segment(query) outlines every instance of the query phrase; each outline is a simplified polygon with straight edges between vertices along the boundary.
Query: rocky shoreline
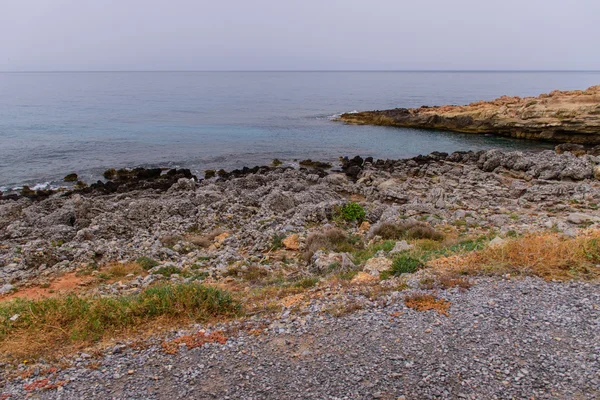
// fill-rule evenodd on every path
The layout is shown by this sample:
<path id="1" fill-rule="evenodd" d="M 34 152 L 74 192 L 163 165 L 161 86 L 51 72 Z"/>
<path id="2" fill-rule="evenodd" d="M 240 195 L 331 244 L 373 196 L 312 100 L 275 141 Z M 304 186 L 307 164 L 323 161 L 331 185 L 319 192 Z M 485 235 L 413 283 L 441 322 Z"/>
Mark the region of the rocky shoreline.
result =
<path id="1" fill-rule="evenodd" d="M 564 91 L 555 91 L 535 97 L 514 97 L 504 96 L 492 101 L 481 101 L 462 106 L 449 105 L 434 107 L 424 106 L 412 109 L 402 108 L 379 111 L 369 111 L 342 114 L 338 120 L 353 124 L 378 125 L 443 130 L 481 134 L 492 134 L 509 137 L 556 142 L 566 142 L 593 145 L 600 145 L 600 86 L 592 86 L 586 90 Z"/>
<path id="2" fill-rule="evenodd" d="M 600 346 L 592 321 L 598 320 L 598 259 L 595 233 L 600 229 L 600 157 L 579 145 L 567 144 L 542 152 L 465 151 L 449 154 L 438 152 L 403 160 L 344 158 L 335 168 L 313 161 L 298 169 L 273 165 L 229 171 L 209 171 L 202 180 L 186 170 L 121 170 L 108 180 L 69 191 L 30 193 L 0 198 L 0 302 L 18 298 L 43 298 L 73 293 L 94 298 L 112 298 L 137 295 L 159 283 L 182 284 L 196 282 L 229 290 L 245 299 L 246 317 L 232 322 L 197 325 L 166 334 L 175 344 L 170 347 L 156 337 L 144 345 L 125 339 L 59 359 L 70 366 L 57 368 L 43 359 L 41 368 L 4 363 L 0 396 L 35 394 L 44 399 L 92 396 L 123 398 L 159 398 L 167 393 L 177 397 L 215 398 L 226 394 L 236 398 L 302 398 L 308 387 L 292 378 L 293 370 L 279 377 L 282 364 L 306 361 L 299 367 L 317 398 L 341 395 L 364 398 L 502 398 L 505 392 L 517 397 L 592 396 L 600 393 L 599 359 L 582 357 Z M 520 273 L 534 278 L 511 277 L 515 272 L 486 273 L 484 277 L 440 276 L 438 258 L 452 268 L 460 256 L 504 246 L 536 234 L 559 243 L 586 237 L 584 253 L 560 255 L 574 257 L 583 254 L 585 269 L 561 266 L 560 274 L 546 276 L 523 268 Z M 198 335 L 198 331 L 226 332 L 220 341 L 198 348 L 176 338 Z M 358 348 L 339 360 L 340 342 L 346 350 L 361 337 L 370 338 L 367 354 Z M 353 362 L 361 384 L 357 387 L 338 365 Z M 424 308 L 409 302 L 412 295 L 431 302 Z M 379 375 L 378 363 L 386 362 L 394 373 Z M 530 353 L 544 344 L 541 365 Z M 467 337 L 471 350 L 451 343 Z M 332 366 L 327 377 L 320 372 L 322 363 Z M 561 279 L 592 280 L 588 282 L 560 283 Z M 486 372 L 471 357 L 485 360 Z M 522 348 L 500 345 L 507 342 L 522 343 Z M 528 321 L 545 321 L 535 328 Z M 288 393 L 283 382 L 295 389 Z"/>

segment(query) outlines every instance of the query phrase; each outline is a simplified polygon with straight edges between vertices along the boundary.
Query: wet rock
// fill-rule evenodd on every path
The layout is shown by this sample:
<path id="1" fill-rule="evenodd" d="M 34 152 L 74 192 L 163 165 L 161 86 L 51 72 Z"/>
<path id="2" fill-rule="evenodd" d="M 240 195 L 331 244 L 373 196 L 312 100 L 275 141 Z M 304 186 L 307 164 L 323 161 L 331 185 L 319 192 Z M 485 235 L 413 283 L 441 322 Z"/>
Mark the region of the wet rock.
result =
<path id="1" fill-rule="evenodd" d="M 66 182 L 74 182 L 78 180 L 78 176 L 76 173 L 72 173 L 67 175 L 62 179 Z"/>
<path id="2" fill-rule="evenodd" d="M 563 143 L 563 144 L 556 145 L 555 150 L 557 154 L 562 154 L 566 152 L 569 152 L 577 156 L 581 156 L 586 154 L 585 148 L 583 145 L 574 143 Z"/>

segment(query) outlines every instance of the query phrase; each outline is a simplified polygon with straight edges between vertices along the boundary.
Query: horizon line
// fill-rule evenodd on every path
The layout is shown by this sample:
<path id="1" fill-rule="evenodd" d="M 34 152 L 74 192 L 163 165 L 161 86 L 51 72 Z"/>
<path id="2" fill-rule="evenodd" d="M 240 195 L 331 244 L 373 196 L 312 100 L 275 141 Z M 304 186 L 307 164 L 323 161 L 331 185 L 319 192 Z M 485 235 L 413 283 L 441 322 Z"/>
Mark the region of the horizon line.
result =
<path id="1" fill-rule="evenodd" d="M 320 69 L 292 70 L 278 69 L 270 70 L 267 69 L 263 70 L 25 70 L 21 71 L 17 70 L 12 70 L 0 71 L 0 73 L 187 73 L 191 72 L 214 73 L 231 73 L 242 72 L 246 73 L 285 72 L 291 73 L 312 72 L 410 72 L 451 73 L 472 72 L 485 73 L 502 72 L 517 73 L 540 72 L 600 72 L 600 70 L 586 69 L 579 70 L 575 69 L 473 69 L 379 69 Z"/>

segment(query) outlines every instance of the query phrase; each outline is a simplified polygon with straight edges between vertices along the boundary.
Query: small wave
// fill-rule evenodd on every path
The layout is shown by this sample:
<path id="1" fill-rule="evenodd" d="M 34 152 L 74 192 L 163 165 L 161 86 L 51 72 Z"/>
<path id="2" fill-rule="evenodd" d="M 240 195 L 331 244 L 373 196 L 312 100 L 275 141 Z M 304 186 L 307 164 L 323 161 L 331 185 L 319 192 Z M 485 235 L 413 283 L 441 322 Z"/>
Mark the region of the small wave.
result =
<path id="1" fill-rule="evenodd" d="M 334 114 L 328 117 L 329 120 L 333 120 L 338 119 L 344 114 L 356 114 L 360 112 L 356 110 L 352 110 L 354 111 L 349 111 L 347 112 Z"/>
<path id="2" fill-rule="evenodd" d="M 44 183 L 39 183 L 35 185 L 30 189 L 34 190 L 44 190 L 52 188 L 51 186 L 51 182 L 42 182 Z"/>

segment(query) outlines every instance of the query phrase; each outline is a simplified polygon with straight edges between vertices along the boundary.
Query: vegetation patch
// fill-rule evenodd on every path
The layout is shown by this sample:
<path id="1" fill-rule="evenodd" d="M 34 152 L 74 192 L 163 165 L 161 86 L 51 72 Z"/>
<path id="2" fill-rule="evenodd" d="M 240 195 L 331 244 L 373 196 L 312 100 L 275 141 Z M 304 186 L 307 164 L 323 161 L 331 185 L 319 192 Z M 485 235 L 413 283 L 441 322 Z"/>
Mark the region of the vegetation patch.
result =
<path id="1" fill-rule="evenodd" d="M 217 228 L 203 235 L 197 234 L 192 234 L 186 235 L 185 239 L 190 243 L 198 247 L 203 248 L 208 248 L 214 241 L 216 237 L 224 233 L 222 229 Z"/>
<path id="2" fill-rule="evenodd" d="M 409 295 L 404 298 L 404 302 L 407 307 L 414 309 L 418 311 L 426 311 L 433 310 L 437 312 L 442 315 L 448 316 L 448 311 L 451 304 L 450 302 L 444 299 L 441 299 L 429 294 L 416 293 L 416 294 Z"/>
<path id="3" fill-rule="evenodd" d="M 598 277 L 600 271 L 596 266 L 600 261 L 600 231 L 594 230 L 576 238 L 568 238 L 555 233 L 529 234 L 518 238 L 508 239 L 503 245 L 488 247 L 468 253 L 433 260 L 429 263 L 436 271 L 465 275 L 474 275 L 481 274 L 488 275 L 511 274 L 537 276 L 547 279 L 590 279 Z"/>
<path id="4" fill-rule="evenodd" d="M 148 270 L 158 265 L 159 265 L 157 261 L 151 258 L 144 256 L 137 258 L 136 261 L 144 270 Z"/>
<path id="5" fill-rule="evenodd" d="M 338 217 L 347 222 L 360 221 L 364 220 L 366 214 L 364 208 L 359 204 L 355 202 L 349 202 L 339 207 L 338 212 Z"/>
<path id="6" fill-rule="evenodd" d="M 372 236 L 379 236 L 384 239 L 390 240 L 411 239 L 428 239 L 440 241 L 444 239 L 444 234 L 431 227 L 426 223 L 419 221 L 405 221 L 401 222 L 382 222 L 374 226 L 372 232 Z"/>
<path id="7" fill-rule="evenodd" d="M 310 260 L 316 251 L 321 250 L 326 250 L 338 252 L 351 252 L 356 250 L 355 244 L 360 240 L 358 237 L 350 236 L 340 229 L 334 228 L 330 228 L 322 231 L 313 233 L 309 235 L 306 241 L 306 249 L 303 256 L 306 261 Z"/>
<path id="8" fill-rule="evenodd" d="M 160 318 L 172 321 L 190 322 L 204 321 L 216 318 L 233 317 L 241 313 L 241 304 L 233 299 L 229 292 L 197 283 L 172 285 L 159 285 L 145 290 L 138 294 L 111 298 L 107 297 L 82 297 L 74 295 L 36 300 L 15 299 L 11 301 L 0 303 L 0 348 L 6 355 L 21 356 L 26 354 L 39 356 L 51 348 L 55 349 L 73 342 L 90 343 L 103 338 L 114 337 L 147 325 Z"/>
<path id="9" fill-rule="evenodd" d="M 185 344 L 188 350 L 200 347 L 207 343 L 214 343 L 225 344 L 228 340 L 223 331 L 216 331 L 209 334 L 204 331 L 200 331 L 194 334 L 182 336 L 170 341 L 166 341 L 161 344 L 163 351 L 168 354 L 174 354 L 178 353 L 179 344 Z"/>
<path id="10" fill-rule="evenodd" d="M 392 265 L 390 269 L 381 273 L 383 280 L 391 276 L 399 276 L 406 273 L 413 273 L 423 266 L 423 263 L 418 259 L 406 254 L 401 254 L 393 260 Z"/>

